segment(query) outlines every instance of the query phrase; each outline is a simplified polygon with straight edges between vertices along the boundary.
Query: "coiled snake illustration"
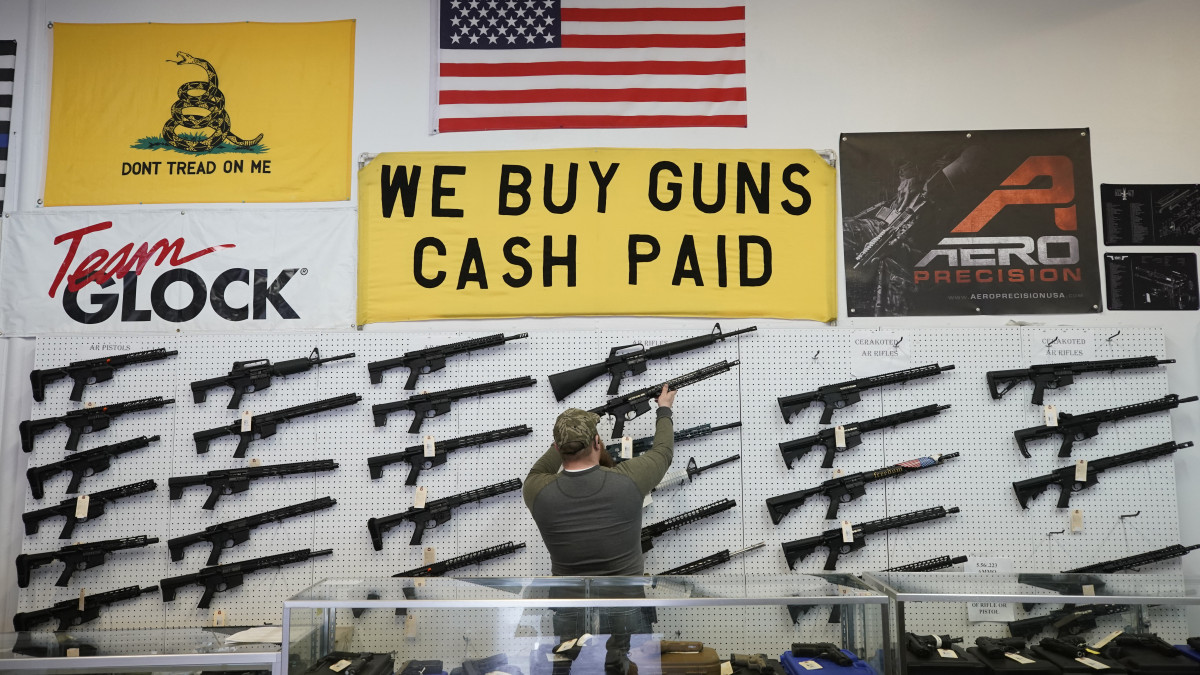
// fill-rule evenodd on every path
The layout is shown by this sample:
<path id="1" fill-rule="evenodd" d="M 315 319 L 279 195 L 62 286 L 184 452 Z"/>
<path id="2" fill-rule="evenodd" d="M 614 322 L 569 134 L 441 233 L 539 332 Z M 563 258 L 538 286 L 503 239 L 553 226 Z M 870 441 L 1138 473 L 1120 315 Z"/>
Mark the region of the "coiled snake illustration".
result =
<path id="1" fill-rule="evenodd" d="M 231 123 L 229 115 L 224 109 L 225 97 L 218 87 L 218 77 L 216 71 L 208 61 L 180 51 L 176 53 L 179 61 L 167 60 L 178 65 L 191 64 L 203 68 L 207 74 L 207 81 L 192 81 L 184 83 L 177 91 L 178 100 L 171 106 L 171 118 L 163 125 L 162 136 L 165 142 L 175 148 L 191 152 L 205 152 L 217 147 L 225 141 L 240 147 L 253 147 L 263 139 L 263 133 L 250 140 L 245 140 L 231 133 Z M 193 129 L 211 128 L 214 134 L 200 140 L 184 139 L 175 132 L 178 127 Z M 207 115 L 183 114 L 186 108 L 200 108 L 208 111 Z M 199 90 L 201 95 L 192 95 Z"/>

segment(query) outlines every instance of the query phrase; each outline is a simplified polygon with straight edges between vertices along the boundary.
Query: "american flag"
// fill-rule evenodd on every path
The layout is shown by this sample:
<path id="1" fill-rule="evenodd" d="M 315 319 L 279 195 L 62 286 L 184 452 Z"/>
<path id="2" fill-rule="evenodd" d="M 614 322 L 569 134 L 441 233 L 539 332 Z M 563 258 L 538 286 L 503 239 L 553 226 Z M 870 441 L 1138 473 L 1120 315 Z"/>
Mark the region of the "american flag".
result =
<path id="1" fill-rule="evenodd" d="M 16 42 L 12 40 L 0 40 L 0 214 L 4 213 L 5 189 L 8 151 L 10 136 L 11 113 L 14 93 Z"/>
<path id="2" fill-rule="evenodd" d="M 440 0 L 440 47 L 438 51 L 436 129 L 441 132 L 512 129 L 692 127 L 746 127 L 746 110 L 744 6 L 725 0 Z"/>
<path id="3" fill-rule="evenodd" d="M 937 460 L 931 457 L 922 457 L 920 458 L 903 461 L 897 464 L 897 466 L 912 469 L 916 469 L 925 468 L 937 464 Z"/>

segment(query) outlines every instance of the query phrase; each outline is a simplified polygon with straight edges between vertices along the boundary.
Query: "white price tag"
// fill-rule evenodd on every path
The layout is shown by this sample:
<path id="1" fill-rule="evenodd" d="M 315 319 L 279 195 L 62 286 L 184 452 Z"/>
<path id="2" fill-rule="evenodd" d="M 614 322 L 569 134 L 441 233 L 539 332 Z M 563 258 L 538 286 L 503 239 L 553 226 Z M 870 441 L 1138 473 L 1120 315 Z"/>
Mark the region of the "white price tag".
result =
<path id="1" fill-rule="evenodd" d="M 93 401 L 88 401 L 84 403 L 84 408 L 86 409 L 90 409 L 95 407 L 95 402 Z"/>
<path id="2" fill-rule="evenodd" d="M 720 665 L 720 675 L 732 675 L 733 671 L 732 664 L 728 661 L 723 661 Z"/>
<path id="3" fill-rule="evenodd" d="M 564 642 L 555 649 L 555 653 L 559 653 L 567 651 L 574 647 L 576 643 L 576 639 L 572 639 Z"/>
<path id="4" fill-rule="evenodd" d="M 846 440 L 845 429 L 843 425 L 839 425 L 835 427 L 835 446 L 838 448 L 846 448 Z"/>
<path id="5" fill-rule="evenodd" d="M 842 538 L 844 543 L 853 543 L 854 539 L 853 530 L 851 522 L 847 520 L 841 521 Z"/>
<path id="6" fill-rule="evenodd" d="M 1116 630 L 1106 636 L 1092 646 L 1092 650 L 1099 651 L 1104 646 L 1123 633 L 1123 630 Z"/>
<path id="7" fill-rule="evenodd" d="M 75 513 L 74 515 L 76 519 L 83 519 L 87 517 L 89 508 L 90 496 L 86 494 L 84 494 L 77 497 L 76 504 Z"/>
<path id="8" fill-rule="evenodd" d="M 652 503 L 652 499 L 651 494 L 648 493 L 643 499 L 642 508 L 646 508 Z"/>
<path id="9" fill-rule="evenodd" d="M 252 421 L 252 413 L 248 409 L 241 412 L 241 425 L 240 430 L 243 432 L 247 432 L 251 431 Z"/>
<path id="10" fill-rule="evenodd" d="M 218 609 L 213 612 L 211 625 L 214 627 L 221 627 L 226 626 L 227 620 L 224 610 Z"/>
<path id="11" fill-rule="evenodd" d="M 329 670 L 333 672 L 340 672 L 345 669 L 351 665 L 352 661 L 344 659 L 329 666 Z"/>
<path id="12" fill-rule="evenodd" d="M 1098 670 L 1108 669 L 1111 668 L 1107 665 L 1099 662 L 1087 657 L 1080 657 L 1075 659 L 1076 661 L 1093 669 Z"/>
<path id="13" fill-rule="evenodd" d="M 417 632 L 416 628 L 417 628 L 415 617 L 411 614 L 407 614 L 405 621 L 405 637 L 411 639 L 416 637 Z"/>
<path id="14" fill-rule="evenodd" d="M 845 475 L 845 471 L 840 468 L 835 468 L 833 472 L 833 478 L 839 478 Z"/>
<path id="15" fill-rule="evenodd" d="M 1084 584 L 1082 588 L 1083 595 L 1088 596 L 1095 596 L 1095 586 L 1091 584 Z"/>
<path id="16" fill-rule="evenodd" d="M 589 640 L 593 637 L 591 634 L 585 633 L 576 639 L 576 644 L 581 647 L 585 646 Z"/>
<path id="17" fill-rule="evenodd" d="M 1044 426 L 1054 427 L 1058 426 L 1058 414 L 1056 405 L 1044 405 L 1043 413 L 1044 411 Z"/>
<path id="18" fill-rule="evenodd" d="M 568 658 L 555 653 L 546 653 L 545 655 L 548 662 L 554 663 L 557 662 L 567 662 L 572 661 Z"/>
<path id="19" fill-rule="evenodd" d="M 424 508 L 426 504 L 427 490 L 425 487 L 421 486 L 422 487 L 417 487 L 414 493 L 414 500 L 413 507 L 417 509 Z"/>
<path id="20" fill-rule="evenodd" d="M 1031 659 L 1016 653 L 1010 652 L 1006 652 L 1005 655 L 1006 657 L 1023 665 L 1032 664 L 1036 662 L 1034 659 Z"/>
<path id="21" fill-rule="evenodd" d="M 810 660 L 797 662 L 799 663 L 797 664 L 806 670 L 816 670 L 823 669 L 821 665 L 817 662 Z"/>
<path id="22" fill-rule="evenodd" d="M 633 438 L 627 435 L 621 438 L 621 442 L 620 455 L 622 459 L 629 459 L 633 458 L 633 445 L 632 447 Z"/>
<path id="23" fill-rule="evenodd" d="M 251 458 L 248 463 L 248 467 L 257 467 L 261 466 L 261 460 L 258 458 Z"/>
<path id="24" fill-rule="evenodd" d="M 80 649 L 77 647 L 72 647 L 67 649 L 66 657 L 70 658 L 79 657 L 80 655 Z"/>
<path id="25" fill-rule="evenodd" d="M 942 658 L 953 659 L 957 659 L 958 657 L 957 653 L 952 649 L 937 649 L 938 653 Z"/>
<path id="26" fill-rule="evenodd" d="M 81 587 L 78 602 L 77 609 L 81 612 L 85 610 L 85 605 L 86 589 Z"/>
<path id="27" fill-rule="evenodd" d="M 1083 515 L 1081 509 L 1072 509 L 1070 516 L 1070 529 L 1072 533 L 1078 533 L 1083 531 Z"/>
<path id="28" fill-rule="evenodd" d="M 428 546 L 423 548 L 423 564 L 428 565 L 436 562 L 436 547 Z"/>
<path id="29" fill-rule="evenodd" d="M 1082 460 L 1077 460 L 1075 470 L 1075 481 L 1084 482 L 1087 478 L 1087 474 L 1088 464 L 1087 460 L 1081 459 Z"/>
<path id="30" fill-rule="evenodd" d="M 435 457 L 436 453 L 436 443 L 433 434 L 426 434 L 423 438 L 423 456 L 427 458 Z"/>
<path id="31" fill-rule="evenodd" d="M 413 584 L 414 588 L 418 588 L 425 587 L 427 582 L 427 579 L 423 577 L 415 578 Z"/>

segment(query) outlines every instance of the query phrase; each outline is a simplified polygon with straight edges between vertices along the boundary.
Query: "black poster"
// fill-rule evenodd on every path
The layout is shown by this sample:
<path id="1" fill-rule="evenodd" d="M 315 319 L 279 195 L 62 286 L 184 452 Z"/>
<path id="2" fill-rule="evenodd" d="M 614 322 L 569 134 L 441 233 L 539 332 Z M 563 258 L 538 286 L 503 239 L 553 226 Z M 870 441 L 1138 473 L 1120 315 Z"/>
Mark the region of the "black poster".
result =
<path id="1" fill-rule="evenodd" d="M 843 134 L 841 144 L 841 189 L 847 304 L 851 316 L 1083 313 L 1100 311 L 1100 284 L 1088 129 L 1024 130 Z"/>
<path id="2" fill-rule="evenodd" d="M 1148 185 L 1142 184 L 1101 184 L 1102 217 L 1105 243 L 1109 245 L 1177 245 L 1193 246 L 1200 245 L 1200 185 L 1181 184 Z"/>
<path id="3" fill-rule="evenodd" d="M 1151 253 L 1121 254 L 1107 253 L 1105 257 L 1107 284 L 1107 306 L 1109 310 L 1200 310 L 1200 298 L 1197 281 L 1197 257 L 1195 253 Z"/>

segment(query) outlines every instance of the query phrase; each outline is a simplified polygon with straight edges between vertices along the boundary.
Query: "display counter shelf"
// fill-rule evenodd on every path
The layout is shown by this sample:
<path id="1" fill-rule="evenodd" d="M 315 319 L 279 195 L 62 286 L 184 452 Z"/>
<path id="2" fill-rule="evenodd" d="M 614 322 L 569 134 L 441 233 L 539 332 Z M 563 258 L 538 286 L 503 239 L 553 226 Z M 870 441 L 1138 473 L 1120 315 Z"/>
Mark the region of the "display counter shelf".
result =
<path id="1" fill-rule="evenodd" d="M 0 673 L 14 672 L 51 674 L 64 673 L 165 673 L 204 672 L 269 673 L 276 675 L 282 673 L 280 644 L 235 642 L 229 637 L 242 628 L 221 627 L 205 629 L 71 630 L 55 632 L 46 631 L 0 633 Z"/>

